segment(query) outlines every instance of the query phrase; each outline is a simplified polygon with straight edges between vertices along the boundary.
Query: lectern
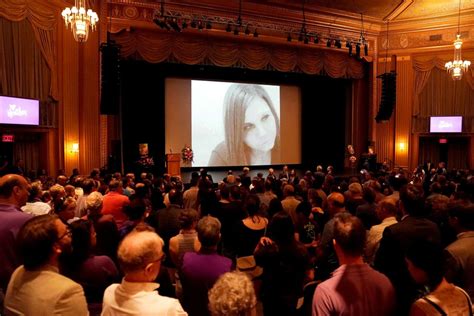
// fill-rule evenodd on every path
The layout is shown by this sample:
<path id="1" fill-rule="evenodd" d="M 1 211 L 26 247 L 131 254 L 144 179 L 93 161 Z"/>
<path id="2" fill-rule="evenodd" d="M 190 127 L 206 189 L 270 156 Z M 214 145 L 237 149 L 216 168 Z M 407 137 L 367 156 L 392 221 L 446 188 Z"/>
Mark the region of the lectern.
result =
<path id="1" fill-rule="evenodd" d="M 180 176 L 180 168 L 181 154 L 179 153 L 170 153 L 166 155 L 167 169 L 167 173 L 171 176 Z"/>

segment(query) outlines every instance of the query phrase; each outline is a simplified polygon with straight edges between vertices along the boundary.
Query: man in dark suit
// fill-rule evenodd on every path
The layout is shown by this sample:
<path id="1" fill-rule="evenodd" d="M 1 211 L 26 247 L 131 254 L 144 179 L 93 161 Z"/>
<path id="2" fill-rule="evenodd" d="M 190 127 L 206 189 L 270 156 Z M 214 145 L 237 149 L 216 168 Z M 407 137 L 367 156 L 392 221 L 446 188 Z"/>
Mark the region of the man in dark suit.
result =
<path id="1" fill-rule="evenodd" d="M 391 281 L 395 288 L 397 296 L 397 315 L 404 315 L 408 314 L 409 308 L 417 296 L 417 288 L 408 271 L 405 261 L 405 251 L 418 241 L 423 240 L 428 240 L 437 243 L 441 242 L 440 232 L 436 224 L 425 218 L 424 205 L 423 190 L 421 186 L 413 185 L 409 184 L 400 190 L 400 208 L 402 215 L 401 222 L 388 227 L 384 231 L 380 246 L 375 258 L 374 264 L 375 268 L 386 275 Z"/>

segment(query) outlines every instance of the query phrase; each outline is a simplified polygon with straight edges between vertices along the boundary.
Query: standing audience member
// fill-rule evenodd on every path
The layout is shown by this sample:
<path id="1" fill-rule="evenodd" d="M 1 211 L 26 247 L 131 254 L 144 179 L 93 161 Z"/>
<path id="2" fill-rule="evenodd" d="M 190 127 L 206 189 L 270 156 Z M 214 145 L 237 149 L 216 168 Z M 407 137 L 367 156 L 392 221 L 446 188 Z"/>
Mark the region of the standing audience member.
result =
<path id="1" fill-rule="evenodd" d="M 122 182 L 118 180 L 112 179 L 109 184 L 109 192 L 105 195 L 103 199 L 102 214 L 109 214 L 113 216 L 117 225 L 117 228 L 121 229 L 120 228 L 127 218 L 124 212 L 124 209 L 130 202 L 129 198 L 123 194 Z"/>
<path id="2" fill-rule="evenodd" d="M 372 226 L 381 223 L 377 216 L 376 211 L 375 194 L 374 190 L 366 186 L 363 190 L 363 198 L 365 202 L 364 204 L 360 205 L 356 208 L 356 212 L 355 215 L 360 218 L 363 223 L 366 230 L 370 230 Z"/>
<path id="3" fill-rule="evenodd" d="M 79 196 L 77 199 L 75 214 L 76 217 L 82 217 L 86 215 L 87 215 L 87 209 L 86 200 L 89 194 L 90 194 L 96 189 L 95 182 L 93 179 L 89 178 L 83 180 L 81 186 L 83 191 L 83 195 Z"/>
<path id="4" fill-rule="evenodd" d="M 16 235 L 23 224 L 33 216 L 22 212 L 20 208 L 24 205 L 28 199 L 29 191 L 29 186 L 25 178 L 21 176 L 13 174 L 8 174 L 0 177 L 0 297 L 2 292 L 5 292 L 11 275 L 16 268 L 21 264 L 20 258 L 17 252 L 15 245 Z"/>
<path id="5" fill-rule="evenodd" d="M 161 264 L 165 256 L 163 249 L 164 242 L 155 232 L 149 231 L 133 231 L 124 238 L 119 247 L 118 256 L 120 266 L 125 275 L 121 283 L 111 285 L 104 291 L 102 316 L 115 315 L 157 315 L 184 316 L 188 314 L 182 308 L 178 300 L 160 295 L 157 290 L 160 285 L 154 282 L 158 275 Z"/>
<path id="6" fill-rule="evenodd" d="M 268 316 L 275 315 L 283 315 L 288 316 L 295 315 L 298 298 L 302 297 L 303 291 L 303 285 L 310 266 L 308 254 L 303 244 L 302 244 L 295 239 L 295 229 L 290 216 L 286 211 L 282 211 L 274 215 L 269 225 L 268 231 L 270 238 L 266 237 L 262 237 L 255 250 L 254 254 L 256 262 L 259 266 L 263 267 L 262 282 L 262 301 L 264 314 Z"/>
<path id="7" fill-rule="evenodd" d="M 82 287 L 70 279 L 59 274 L 59 259 L 62 254 L 71 250 L 71 232 L 57 216 L 47 215 L 42 215 L 30 219 L 21 229 L 18 234 L 18 244 L 25 263 L 16 269 L 10 280 L 5 298 L 5 315 L 88 315 L 87 304 Z"/>
<path id="8" fill-rule="evenodd" d="M 474 299 L 474 205 L 472 204 L 468 206 L 462 206 L 458 205 L 450 209 L 449 214 L 451 226 L 454 228 L 457 234 L 457 240 L 446 247 L 448 267 L 446 276 L 447 280 L 461 287 L 467 291 L 472 299 Z"/>
<path id="9" fill-rule="evenodd" d="M 381 222 L 380 224 L 371 227 L 367 237 L 367 242 L 365 251 L 365 255 L 367 263 L 372 264 L 374 260 L 375 256 L 380 244 L 380 240 L 382 239 L 383 233 L 386 227 L 393 225 L 397 223 L 396 216 L 397 212 L 396 201 L 391 198 L 386 198 L 378 204 L 376 211 L 378 217 Z"/>
<path id="10" fill-rule="evenodd" d="M 399 208 L 403 215 L 400 222 L 385 228 L 374 262 L 374 267 L 378 270 L 386 275 L 391 281 L 395 289 L 397 296 L 397 315 L 406 315 L 411 305 L 417 297 L 417 286 L 409 274 L 405 260 L 405 254 L 408 248 L 412 246 L 415 242 L 422 240 L 429 240 L 436 243 L 440 243 L 440 234 L 437 225 L 424 217 L 424 196 L 422 187 L 410 184 L 401 188 Z"/>
<path id="11" fill-rule="evenodd" d="M 184 307 L 191 316 L 202 316 L 209 315 L 208 306 L 208 298 L 207 294 L 219 277 L 225 273 L 231 271 L 232 265 L 231 260 L 218 254 L 216 249 L 220 239 L 220 231 L 221 225 L 218 219 L 210 216 L 206 216 L 199 221 L 197 227 L 198 237 L 201 247 L 198 253 L 188 252 L 184 255 L 180 278 L 183 286 L 183 298 L 182 302 Z"/>
<path id="12" fill-rule="evenodd" d="M 428 294 L 414 302 L 410 310 L 410 316 L 458 315 L 461 316 L 472 316 L 472 303 L 468 294 L 463 290 L 446 281 L 445 276 L 445 261 L 443 255 L 443 250 L 439 243 L 435 243 L 420 240 L 408 248 L 406 254 L 406 262 L 410 274 L 416 283 L 423 286 L 428 290 Z"/>
<path id="13" fill-rule="evenodd" d="M 394 288 L 387 277 L 371 268 L 368 264 L 364 263 L 362 256 L 366 238 L 366 231 L 360 219 L 347 213 L 335 215 L 334 222 L 334 248 L 340 264 L 339 268 L 334 271 L 331 278 L 318 285 L 315 292 L 313 302 L 313 316 L 324 315 L 393 315 L 395 304 Z"/>
<path id="14" fill-rule="evenodd" d="M 297 223 L 296 207 L 301 202 L 295 198 L 295 190 L 293 186 L 288 184 L 283 187 L 283 192 L 284 198 L 281 202 L 282 205 L 284 210 L 289 213 L 291 217 L 294 224 L 295 226 Z"/>
<path id="15" fill-rule="evenodd" d="M 183 202 L 184 208 L 191 208 L 197 210 L 198 208 L 198 195 L 199 189 L 198 185 L 199 181 L 199 177 L 196 172 L 192 177 L 190 183 L 191 187 L 183 193 Z"/>
<path id="16" fill-rule="evenodd" d="M 252 283 L 244 273 L 236 272 L 227 272 L 221 276 L 210 290 L 208 294 L 209 302 L 209 309 L 212 316 L 257 316 L 256 307 L 257 301 L 254 289 Z"/>
<path id="17" fill-rule="evenodd" d="M 51 210 L 51 206 L 47 203 L 43 202 L 41 199 L 43 194 L 41 182 L 38 181 L 31 184 L 31 187 L 28 201 L 25 205 L 21 207 L 21 210 L 26 213 L 30 214 L 34 216 L 48 214 Z"/>

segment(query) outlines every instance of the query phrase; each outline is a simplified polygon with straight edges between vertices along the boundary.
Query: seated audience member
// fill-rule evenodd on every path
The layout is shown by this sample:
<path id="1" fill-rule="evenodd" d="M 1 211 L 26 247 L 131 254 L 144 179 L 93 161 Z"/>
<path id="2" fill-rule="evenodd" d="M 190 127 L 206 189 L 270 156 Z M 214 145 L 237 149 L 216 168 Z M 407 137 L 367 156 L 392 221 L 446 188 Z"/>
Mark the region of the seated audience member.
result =
<path id="1" fill-rule="evenodd" d="M 48 214 L 51 210 L 51 206 L 47 203 L 43 202 L 41 199 L 43 194 L 41 182 L 38 181 L 31 184 L 31 190 L 28 192 L 30 193 L 28 201 L 25 205 L 21 207 L 21 210 L 26 213 L 30 214 L 34 216 Z"/>
<path id="2" fill-rule="evenodd" d="M 341 266 L 333 272 L 332 277 L 317 286 L 313 300 L 313 316 L 326 315 L 393 315 L 395 304 L 395 294 L 394 289 L 387 277 L 373 269 L 368 265 L 364 263 L 362 256 L 365 244 L 366 231 L 360 219 L 347 213 L 335 215 L 334 222 L 334 248 Z"/>
<path id="3" fill-rule="evenodd" d="M 212 316 L 257 316 L 256 307 L 257 301 L 254 289 L 252 283 L 244 273 L 236 272 L 227 272 L 221 276 L 210 290 L 208 294 L 209 302 L 209 310 Z"/>
<path id="4" fill-rule="evenodd" d="M 197 226 L 198 238 L 201 245 L 199 252 L 188 252 L 184 255 L 180 278 L 182 283 L 183 291 L 183 305 L 190 315 L 202 316 L 209 315 L 208 306 L 208 298 L 207 293 L 221 275 L 231 270 L 232 266 L 232 260 L 222 256 L 217 253 L 217 246 L 220 239 L 220 231 L 221 225 L 218 219 L 210 216 L 205 216 L 199 221 Z"/>
<path id="5" fill-rule="evenodd" d="M 25 263 L 16 269 L 10 280 L 5 298 L 5 315 L 88 315 L 87 304 L 82 287 L 70 279 L 59 274 L 59 257 L 65 252 L 71 251 L 71 232 L 57 216 L 49 215 L 41 215 L 28 220 L 18 233 L 18 244 Z"/>
<path id="6" fill-rule="evenodd" d="M 297 300 L 303 295 L 303 285 L 306 277 L 310 270 L 310 264 L 308 254 L 303 244 L 302 244 L 295 239 L 295 231 L 293 223 L 289 214 L 285 211 L 281 211 L 273 216 L 268 228 L 268 233 L 270 237 L 262 237 L 255 250 L 254 255 L 257 264 L 263 268 L 261 293 L 263 306 L 264 315 L 294 315 L 296 312 Z"/>
<path id="7" fill-rule="evenodd" d="M 390 198 L 386 198 L 378 204 L 376 211 L 378 217 L 381 222 L 380 224 L 372 226 L 369 232 L 368 231 L 367 242 L 365 252 L 366 262 L 373 265 L 374 258 L 377 251 L 379 247 L 385 228 L 392 225 L 397 223 L 396 216 L 397 212 L 396 201 Z"/>
<path id="8" fill-rule="evenodd" d="M 179 234 L 170 239 L 169 250 L 171 258 L 176 267 L 177 273 L 175 274 L 176 290 L 176 296 L 181 299 L 182 291 L 182 286 L 179 277 L 183 261 L 184 254 L 188 252 L 196 252 L 200 250 L 200 245 L 196 229 L 198 218 L 198 214 L 196 210 L 192 209 L 184 209 L 179 216 L 180 229 Z"/>
<path id="9" fill-rule="evenodd" d="M 33 216 L 22 212 L 20 208 L 25 204 L 28 198 L 28 192 L 29 186 L 25 178 L 19 175 L 13 174 L 6 174 L 0 178 L 0 297 L 6 291 L 9 279 L 14 270 L 22 263 L 15 242 L 18 231 L 23 224 Z"/>
<path id="10" fill-rule="evenodd" d="M 439 243 L 434 243 L 427 241 L 419 241 L 409 248 L 406 252 L 406 259 L 408 270 L 416 283 L 424 286 L 429 293 L 413 303 L 410 310 L 409 316 L 454 315 L 472 315 L 472 303 L 468 294 L 463 290 L 446 281 L 444 276 L 445 272 L 445 262 L 443 254 L 443 250 Z"/>
<path id="11" fill-rule="evenodd" d="M 96 234 L 92 222 L 82 219 L 73 222 L 70 226 L 72 234 L 72 251 L 63 261 L 62 270 L 68 277 L 82 285 L 88 304 L 95 303 L 101 303 L 104 291 L 108 286 L 117 280 L 119 273 L 112 259 L 106 256 L 97 256 L 93 254 L 93 249 L 96 244 Z"/>
<path id="12" fill-rule="evenodd" d="M 154 232 L 150 231 L 133 231 L 124 238 L 119 247 L 118 256 L 120 266 L 124 274 L 124 278 L 120 284 L 112 284 L 104 291 L 102 316 L 113 315 L 188 315 L 182 308 L 178 300 L 160 295 L 157 290 L 160 285 L 154 282 L 159 273 L 161 264 L 165 256 L 163 250 L 164 241 Z"/>
<path id="13" fill-rule="evenodd" d="M 451 208 L 449 212 L 450 223 L 457 233 L 457 240 L 446 247 L 447 259 L 447 272 L 446 276 L 447 280 L 461 287 L 467 291 L 472 299 L 474 299 L 474 205 L 472 204 L 468 206 L 456 206 Z"/>
<path id="14" fill-rule="evenodd" d="M 399 201 L 399 206 L 402 216 L 401 221 L 396 224 L 386 227 L 374 260 L 374 267 L 379 271 L 383 273 L 391 280 L 397 295 L 397 315 L 403 315 L 407 314 L 411 305 L 417 297 L 418 287 L 410 276 L 405 261 L 405 253 L 408 248 L 416 242 L 420 240 L 428 240 L 437 243 L 441 242 L 440 233 L 436 224 L 424 217 L 424 197 L 422 187 L 410 184 L 405 186 L 400 190 Z"/>

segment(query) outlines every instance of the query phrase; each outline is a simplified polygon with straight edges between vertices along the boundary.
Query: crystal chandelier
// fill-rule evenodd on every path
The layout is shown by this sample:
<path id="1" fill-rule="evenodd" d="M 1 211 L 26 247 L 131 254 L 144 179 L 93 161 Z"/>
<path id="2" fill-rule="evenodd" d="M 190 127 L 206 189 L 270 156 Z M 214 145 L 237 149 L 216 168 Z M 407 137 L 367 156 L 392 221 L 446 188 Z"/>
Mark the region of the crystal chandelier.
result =
<path id="1" fill-rule="evenodd" d="M 461 4 L 461 0 L 459 0 L 458 28 L 458 33 L 457 31 L 456 39 L 454 42 L 454 57 L 453 61 L 450 61 L 445 64 L 445 68 L 452 77 L 453 80 L 461 80 L 464 72 L 466 72 L 471 64 L 471 62 L 467 60 L 462 61 L 461 50 L 462 46 L 462 42 L 460 32 L 460 24 Z"/>
<path id="2" fill-rule="evenodd" d="M 97 21 L 99 20 L 97 13 L 90 9 L 86 9 L 85 0 L 75 0 L 75 5 L 71 8 L 67 7 L 62 11 L 62 15 L 64 19 L 66 27 L 67 28 L 71 26 L 73 34 L 75 40 L 79 42 L 83 42 L 87 41 L 89 33 L 89 28 L 95 30 Z"/>

